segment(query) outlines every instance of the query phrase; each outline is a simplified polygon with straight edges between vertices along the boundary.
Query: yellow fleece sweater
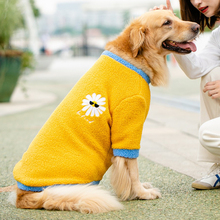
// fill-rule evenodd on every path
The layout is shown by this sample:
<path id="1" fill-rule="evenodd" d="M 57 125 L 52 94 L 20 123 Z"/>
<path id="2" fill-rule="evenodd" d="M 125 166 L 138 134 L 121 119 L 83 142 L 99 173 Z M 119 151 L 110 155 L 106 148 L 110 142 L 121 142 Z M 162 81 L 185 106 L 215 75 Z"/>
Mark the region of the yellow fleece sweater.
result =
<path id="1" fill-rule="evenodd" d="M 149 78 L 145 73 L 109 51 L 105 51 L 90 70 L 82 77 L 56 109 L 34 139 L 20 161 L 16 165 L 13 172 L 15 178 L 19 183 L 18 187 L 25 190 L 42 191 L 41 187 L 59 184 L 83 184 L 101 180 L 104 174 L 111 164 L 111 158 L 113 155 L 131 158 L 136 158 L 139 153 L 140 144 L 143 126 L 145 120 L 149 109 L 150 101 Z"/>

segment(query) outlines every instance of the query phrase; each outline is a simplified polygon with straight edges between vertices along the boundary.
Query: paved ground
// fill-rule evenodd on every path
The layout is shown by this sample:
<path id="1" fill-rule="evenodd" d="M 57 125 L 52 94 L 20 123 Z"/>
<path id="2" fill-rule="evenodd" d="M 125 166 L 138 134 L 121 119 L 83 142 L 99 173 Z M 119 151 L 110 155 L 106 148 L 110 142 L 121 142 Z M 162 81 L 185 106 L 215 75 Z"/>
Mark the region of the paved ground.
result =
<path id="1" fill-rule="evenodd" d="M 171 81 L 168 88 L 152 88 L 152 102 L 150 111 L 144 127 L 141 151 L 141 156 L 139 160 L 140 172 L 141 180 L 152 182 L 154 186 L 161 190 L 163 197 L 162 199 L 151 201 L 140 201 L 124 202 L 125 208 L 121 211 L 98 215 L 84 215 L 73 212 L 50 212 L 42 210 L 22 210 L 16 209 L 6 202 L 9 193 L 0 193 L 0 219 L 178 219 L 220 219 L 220 214 L 218 202 L 219 196 L 218 190 L 208 191 L 196 191 L 191 189 L 191 183 L 194 178 L 198 178 L 206 172 L 210 164 L 198 163 L 196 160 L 198 145 L 197 133 L 199 124 L 199 95 L 199 80 L 189 80 L 180 70 L 177 66 L 169 64 L 171 72 Z M 67 59 L 60 58 L 54 60 L 48 68 L 38 68 L 33 75 L 26 77 L 26 84 L 29 98 L 25 98 L 18 87 L 14 95 L 11 103 L 5 104 L 0 104 L 0 148 L 1 152 L 0 157 L 0 186 L 6 186 L 14 184 L 12 173 L 15 163 L 19 160 L 31 141 L 52 112 L 75 83 L 90 66 L 95 62 L 95 58 L 83 58 Z M 108 179 L 106 175 L 101 184 L 106 188 L 111 190 Z"/>

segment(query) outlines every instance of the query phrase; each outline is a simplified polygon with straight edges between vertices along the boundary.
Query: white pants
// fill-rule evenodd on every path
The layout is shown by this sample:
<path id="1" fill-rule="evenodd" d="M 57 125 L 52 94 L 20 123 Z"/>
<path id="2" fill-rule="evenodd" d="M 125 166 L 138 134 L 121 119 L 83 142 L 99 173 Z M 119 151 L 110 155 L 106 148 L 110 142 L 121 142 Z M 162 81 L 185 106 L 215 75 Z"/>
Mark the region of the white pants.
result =
<path id="1" fill-rule="evenodd" d="M 208 82 L 213 81 L 220 80 L 220 67 L 218 67 L 206 75 L 201 78 L 200 97 L 200 123 L 201 125 L 199 131 L 199 139 L 201 144 L 199 150 L 198 161 L 217 163 L 220 163 L 220 98 L 214 99 L 213 100 L 210 96 L 209 98 L 207 91 L 205 94 L 203 91 L 204 85 Z"/>

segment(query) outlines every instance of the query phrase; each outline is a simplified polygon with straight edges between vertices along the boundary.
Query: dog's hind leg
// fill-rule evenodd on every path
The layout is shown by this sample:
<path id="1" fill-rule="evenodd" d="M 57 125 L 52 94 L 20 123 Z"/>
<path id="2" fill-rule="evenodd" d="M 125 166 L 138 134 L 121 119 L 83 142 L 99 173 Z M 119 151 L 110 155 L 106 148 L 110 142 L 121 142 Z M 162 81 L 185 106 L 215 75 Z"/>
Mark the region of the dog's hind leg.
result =
<path id="1" fill-rule="evenodd" d="M 113 157 L 112 160 L 113 163 L 111 171 L 111 183 L 115 191 L 118 196 L 122 201 L 127 200 L 131 200 L 136 198 L 141 199 L 153 199 L 160 198 L 161 196 L 160 192 L 156 189 L 152 188 L 151 184 L 147 183 L 143 183 L 143 184 L 140 182 L 139 177 L 137 159 L 129 159 L 121 157 Z"/>
<path id="2" fill-rule="evenodd" d="M 123 201 L 128 200 L 130 197 L 132 191 L 132 187 L 131 180 L 128 169 L 126 163 L 126 159 L 122 157 L 112 157 L 112 165 L 110 171 L 111 169 L 111 176 L 110 181 L 111 179 L 111 184 L 113 187 L 118 197 Z"/>
<path id="3" fill-rule="evenodd" d="M 105 212 L 122 209 L 123 205 L 114 197 L 100 187 L 95 185 L 64 185 L 62 186 L 55 186 L 49 187 L 38 193 L 29 192 L 17 189 L 17 194 L 16 207 L 18 208 L 35 209 L 39 209 L 43 208 L 49 210 L 59 210 L 78 211 L 82 213 L 100 213 Z"/>

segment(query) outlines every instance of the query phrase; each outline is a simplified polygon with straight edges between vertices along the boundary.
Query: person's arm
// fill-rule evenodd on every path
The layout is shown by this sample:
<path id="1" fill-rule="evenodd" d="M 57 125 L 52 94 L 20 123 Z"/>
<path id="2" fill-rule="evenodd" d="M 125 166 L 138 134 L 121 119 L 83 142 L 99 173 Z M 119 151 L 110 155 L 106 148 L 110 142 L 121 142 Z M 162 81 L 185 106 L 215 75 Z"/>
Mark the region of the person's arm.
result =
<path id="1" fill-rule="evenodd" d="M 196 54 L 192 52 L 191 53 L 191 54 L 186 55 L 182 55 L 174 54 L 175 57 L 178 63 L 181 68 L 189 78 L 193 79 L 201 77 L 209 72 L 213 69 L 220 65 L 220 27 L 213 31 L 209 41 L 208 42 L 206 46 L 199 55 Z M 170 0 L 166 0 L 166 5 L 156 6 L 152 9 L 150 10 L 169 10 L 173 11 L 172 6 Z"/>
<path id="2" fill-rule="evenodd" d="M 201 77 L 205 75 L 213 69 L 220 65 L 220 27 L 218 28 L 212 32 L 210 39 L 204 49 L 198 54 L 191 52 L 191 54 L 186 55 L 182 55 L 174 54 L 175 57 L 179 65 L 184 72 L 189 78 L 193 79 Z"/>

